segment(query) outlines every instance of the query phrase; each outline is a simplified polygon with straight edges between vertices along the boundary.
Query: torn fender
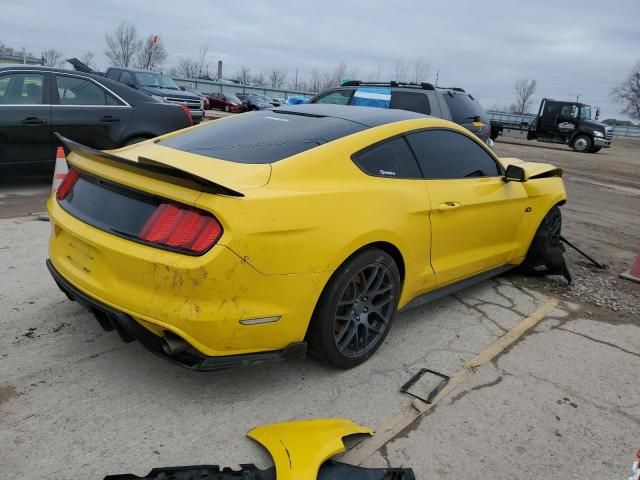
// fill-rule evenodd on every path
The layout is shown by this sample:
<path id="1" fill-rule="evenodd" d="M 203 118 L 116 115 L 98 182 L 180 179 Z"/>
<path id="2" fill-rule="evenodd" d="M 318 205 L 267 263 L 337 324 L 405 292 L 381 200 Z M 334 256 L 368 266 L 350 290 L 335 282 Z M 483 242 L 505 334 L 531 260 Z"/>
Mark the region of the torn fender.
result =
<path id="1" fill-rule="evenodd" d="M 500 161 L 505 168 L 511 164 L 516 165 L 524 169 L 525 173 L 525 181 L 541 178 L 556 177 L 562 177 L 563 173 L 563 169 L 547 163 L 532 162 L 528 162 L 515 158 L 500 158 Z"/>
<path id="2" fill-rule="evenodd" d="M 354 434 L 374 434 L 373 430 L 345 419 L 317 419 L 279 423 L 257 427 L 248 432 L 247 436 L 264 446 L 272 456 L 275 466 L 277 480 L 316 480 L 321 465 L 328 459 L 334 455 L 345 451 L 343 437 Z"/>

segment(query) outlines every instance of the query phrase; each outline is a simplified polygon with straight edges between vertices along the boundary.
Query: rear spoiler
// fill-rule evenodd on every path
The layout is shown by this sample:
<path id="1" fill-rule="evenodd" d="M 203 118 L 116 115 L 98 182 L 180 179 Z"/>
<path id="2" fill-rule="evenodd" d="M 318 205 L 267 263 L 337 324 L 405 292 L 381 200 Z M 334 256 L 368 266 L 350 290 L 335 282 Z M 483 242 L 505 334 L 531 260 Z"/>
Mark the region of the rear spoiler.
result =
<path id="1" fill-rule="evenodd" d="M 162 174 L 192 181 L 204 189 L 202 190 L 213 194 L 237 197 L 244 197 L 244 194 L 182 169 L 143 157 L 139 157 L 137 162 L 102 151 L 93 149 L 69 139 L 54 131 L 55 135 L 67 150 L 82 156 L 97 160 L 106 160 L 125 165 L 129 168 Z"/>

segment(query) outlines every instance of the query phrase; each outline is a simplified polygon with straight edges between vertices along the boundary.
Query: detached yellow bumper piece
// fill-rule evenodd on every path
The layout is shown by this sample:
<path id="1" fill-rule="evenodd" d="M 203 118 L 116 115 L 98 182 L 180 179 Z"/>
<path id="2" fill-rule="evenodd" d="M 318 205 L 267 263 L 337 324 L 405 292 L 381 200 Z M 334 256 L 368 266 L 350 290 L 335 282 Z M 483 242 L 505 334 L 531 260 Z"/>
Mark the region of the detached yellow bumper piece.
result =
<path id="1" fill-rule="evenodd" d="M 362 480 L 416 480 L 411 468 L 366 468 L 335 462 L 328 459 L 334 455 L 346 451 L 342 439 L 346 436 L 354 434 L 373 434 L 373 430 L 345 419 L 314 419 L 273 424 L 254 428 L 246 434 L 261 444 L 268 450 L 274 460 L 274 467 L 264 470 L 260 470 L 252 464 L 240 465 L 240 471 L 211 465 L 154 468 L 150 473 L 143 477 L 131 475 L 108 475 L 103 480 L 141 479 L 158 480 L 166 478 L 214 478 L 218 480 L 350 480 L 356 478 Z"/>

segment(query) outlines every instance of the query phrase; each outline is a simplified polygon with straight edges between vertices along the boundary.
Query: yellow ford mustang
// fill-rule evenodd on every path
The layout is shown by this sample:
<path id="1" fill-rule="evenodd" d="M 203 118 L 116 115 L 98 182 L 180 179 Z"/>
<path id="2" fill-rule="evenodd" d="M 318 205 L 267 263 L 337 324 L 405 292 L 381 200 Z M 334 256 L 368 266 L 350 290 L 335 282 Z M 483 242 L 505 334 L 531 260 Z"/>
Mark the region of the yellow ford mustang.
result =
<path id="1" fill-rule="evenodd" d="M 189 368 L 204 370 L 304 355 L 307 349 L 336 367 L 348 368 L 365 361 L 388 335 L 396 311 L 440 296 L 523 263 L 530 269 L 562 273 L 559 206 L 566 200 L 560 170 L 550 165 L 498 158 L 475 136 L 454 123 L 405 111 L 331 105 L 302 105 L 251 113 L 212 122 L 110 152 L 98 152 L 63 138 L 71 170 L 47 206 L 52 220 L 49 269 L 66 296 L 86 306 L 107 330 L 117 330 L 125 341 L 137 339 L 154 352 Z"/>

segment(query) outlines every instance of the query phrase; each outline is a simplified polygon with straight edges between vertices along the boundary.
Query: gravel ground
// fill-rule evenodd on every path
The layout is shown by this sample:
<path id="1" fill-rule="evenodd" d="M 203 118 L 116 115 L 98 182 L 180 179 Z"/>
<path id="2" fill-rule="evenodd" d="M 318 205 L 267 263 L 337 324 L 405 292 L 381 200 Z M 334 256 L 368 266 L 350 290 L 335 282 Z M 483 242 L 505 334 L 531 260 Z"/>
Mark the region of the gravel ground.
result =
<path id="1" fill-rule="evenodd" d="M 567 204 L 562 207 L 564 236 L 607 268 L 603 270 L 596 267 L 585 258 L 567 246 L 566 256 L 575 279 L 573 285 L 567 287 L 564 279 L 557 277 L 538 278 L 518 277 L 518 283 L 585 304 L 588 311 L 601 308 L 608 310 L 615 319 L 637 318 L 640 313 L 640 285 L 620 278 L 619 273 L 627 270 L 640 250 L 640 149 L 640 141 L 628 139 L 616 139 L 612 148 L 603 150 L 597 154 L 579 154 L 564 146 L 544 144 L 509 138 L 499 137 L 495 149 L 499 156 L 520 158 L 524 160 L 548 162 L 563 168 L 568 197 Z"/>

